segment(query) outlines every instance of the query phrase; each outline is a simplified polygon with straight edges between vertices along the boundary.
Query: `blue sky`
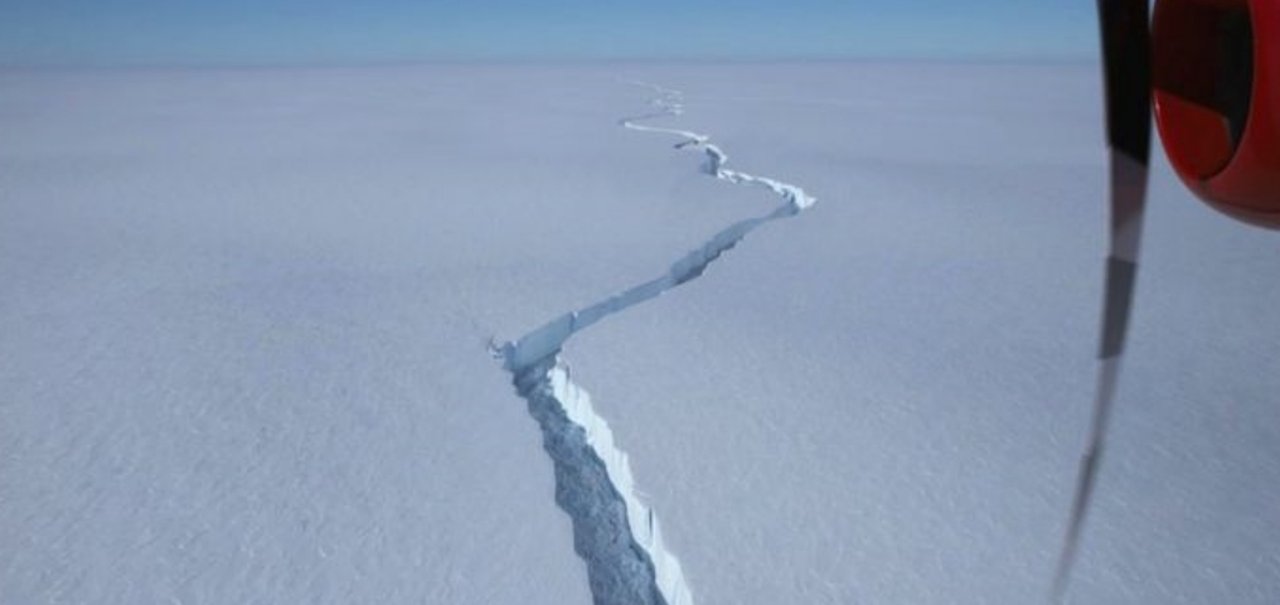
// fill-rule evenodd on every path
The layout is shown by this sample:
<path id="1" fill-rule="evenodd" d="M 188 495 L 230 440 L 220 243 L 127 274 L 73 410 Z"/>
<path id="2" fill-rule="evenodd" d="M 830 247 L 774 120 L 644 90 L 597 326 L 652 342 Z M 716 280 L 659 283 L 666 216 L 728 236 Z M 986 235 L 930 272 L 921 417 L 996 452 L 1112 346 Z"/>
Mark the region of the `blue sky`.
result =
<path id="1" fill-rule="evenodd" d="M 879 57 L 1037 60 L 1087 58 L 1097 54 L 1093 2 L 1081 0 L 796 0 L 722 2 L 654 0 L 633 3 L 608 0 L 483 1 L 395 0 L 340 1 L 329 0 L 0 0 L 0 64 L 23 65 L 361 63 L 423 60 L 679 58 L 732 59 Z"/>

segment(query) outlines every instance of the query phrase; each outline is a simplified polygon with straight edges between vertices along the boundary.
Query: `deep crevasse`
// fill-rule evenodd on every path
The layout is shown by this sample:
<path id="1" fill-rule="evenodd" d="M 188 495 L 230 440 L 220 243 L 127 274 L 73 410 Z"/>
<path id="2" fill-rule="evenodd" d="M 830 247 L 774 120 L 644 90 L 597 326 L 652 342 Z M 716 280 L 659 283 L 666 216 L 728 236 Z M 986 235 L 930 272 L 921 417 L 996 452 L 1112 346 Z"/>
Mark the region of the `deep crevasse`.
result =
<path id="1" fill-rule="evenodd" d="M 573 519 L 576 551 L 587 563 L 592 594 L 596 605 L 650 604 L 692 605 L 693 597 L 678 560 L 665 546 L 657 517 L 638 495 L 626 454 L 616 447 L 609 424 L 595 412 L 588 393 L 571 380 L 569 366 L 559 355 L 568 338 L 601 320 L 702 276 L 705 269 L 759 226 L 778 219 L 795 216 L 816 202 L 798 186 L 725 168 L 729 156 L 706 135 L 683 130 L 644 125 L 640 121 L 683 114 L 682 93 L 659 86 L 637 83 L 652 89 L 659 95 L 650 101 L 656 111 L 620 120 L 620 125 L 633 130 L 669 134 L 681 138 L 676 149 L 700 149 L 704 152 L 703 171 L 723 181 L 765 187 L 781 197 L 784 203 L 768 214 L 734 222 L 672 264 L 664 274 L 583 308 L 564 314 L 502 347 L 500 353 L 518 391 L 543 432 L 544 448 L 555 463 L 557 504 Z"/>

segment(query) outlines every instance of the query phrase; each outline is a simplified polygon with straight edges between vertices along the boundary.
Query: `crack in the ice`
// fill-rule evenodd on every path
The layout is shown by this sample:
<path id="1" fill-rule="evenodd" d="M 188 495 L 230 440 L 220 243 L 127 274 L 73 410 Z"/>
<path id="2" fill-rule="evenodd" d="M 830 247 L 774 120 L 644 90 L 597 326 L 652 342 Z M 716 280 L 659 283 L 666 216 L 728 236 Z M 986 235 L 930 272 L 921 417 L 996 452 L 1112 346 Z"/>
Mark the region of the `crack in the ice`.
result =
<path id="1" fill-rule="evenodd" d="M 606 318 L 701 276 L 707 267 L 758 227 L 774 220 L 795 216 L 816 202 L 798 186 L 725 168 L 729 157 L 705 135 L 690 131 L 645 125 L 638 122 L 683 114 L 683 95 L 678 91 L 651 84 L 636 83 L 654 89 L 653 112 L 620 120 L 620 125 L 628 129 L 674 135 L 681 139 L 675 148 L 704 150 L 703 171 L 723 181 L 766 187 L 782 198 L 783 204 L 768 214 L 735 222 L 671 265 L 666 273 L 576 311 L 566 313 L 501 348 L 500 353 L 518 391 L 542 430 L 544 446 L 555 466 L 557 503 L 573 520 L 575 550 L 587 563 L 590 587 L 596 605 L 691 605 L 693 600 L 677 558 L 665 548 L 655 514 L 640 500 L 625 453 L 615 446 L 609 425 L 595 412 L 587 392 L 571 381 L 568 366 L 559 355 L 569 337 Z"/>
<path id="2" fill-rule="evenodd" d="M 544 447 L 554 462 L 557 504 L 571 516 L 575 551 L 586 561 L 590 588 L 595 605 L 685 605 L 693 603 L 677 560 L 666 551 L 659 526 L 650 509 L 637 499 L 627 456 L 615 446 L 610 428 L 594 411 L 588 394 L 570 380 L 569 368 L 555 355 L 513 373 L 513 382 L 542 430 Z"/>

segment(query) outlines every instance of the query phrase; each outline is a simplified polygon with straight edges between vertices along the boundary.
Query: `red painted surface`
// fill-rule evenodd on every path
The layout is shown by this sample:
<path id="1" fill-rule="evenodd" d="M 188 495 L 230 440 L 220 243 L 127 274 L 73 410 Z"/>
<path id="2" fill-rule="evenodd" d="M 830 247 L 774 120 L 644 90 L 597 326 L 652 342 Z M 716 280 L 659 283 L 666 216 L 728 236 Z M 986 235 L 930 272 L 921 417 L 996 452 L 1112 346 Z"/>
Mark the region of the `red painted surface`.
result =
<path id="1" fill-rule="evenodd" d="M 1196 194 L 1222 212 L 1255 224 L 1280 230 L 1280 0 L 1157 0 L 1153 24 L 1153 54 L 1155 118 L 1166 150 L 1178 175 Z M 1246 11 L 1253 31 L 1253 69 L 1247 116 L 1239 141 L 1232 141 L 1228 107 L 1221 100 L 1217 87 L 1222 87 L 1221 75 L 1229 60 L 1222 51 L 1223 19 L 1232 12 Z"/>

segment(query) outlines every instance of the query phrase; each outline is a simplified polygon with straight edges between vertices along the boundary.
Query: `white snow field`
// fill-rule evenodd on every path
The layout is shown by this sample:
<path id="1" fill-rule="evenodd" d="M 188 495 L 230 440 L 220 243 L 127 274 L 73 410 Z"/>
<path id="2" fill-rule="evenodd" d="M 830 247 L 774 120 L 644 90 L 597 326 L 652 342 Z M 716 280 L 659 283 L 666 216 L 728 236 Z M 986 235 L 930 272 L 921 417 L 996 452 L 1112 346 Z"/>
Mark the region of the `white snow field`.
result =
<path id="1" fill-rule="evenodd" d="M 1002 603 L 1046 602 L 1092 399 L 1106 213 L 1100 87 L 1095 65 L 857 63 L 751 64 L 447 65 L 351 69 L 2 71 L 0 83 L 0 603 Z M 1280 593 L 1280 235 L 1238 225 L 1192 201 L 1157 154 L 1133 330 L 1104 468 L 1067 601 L 1078 603 L 1276 603 Z"/>

